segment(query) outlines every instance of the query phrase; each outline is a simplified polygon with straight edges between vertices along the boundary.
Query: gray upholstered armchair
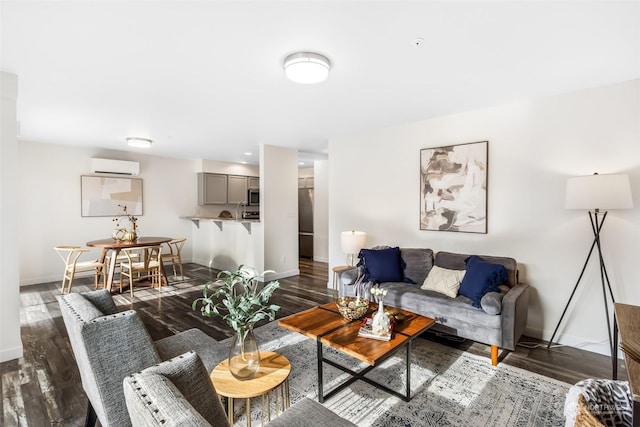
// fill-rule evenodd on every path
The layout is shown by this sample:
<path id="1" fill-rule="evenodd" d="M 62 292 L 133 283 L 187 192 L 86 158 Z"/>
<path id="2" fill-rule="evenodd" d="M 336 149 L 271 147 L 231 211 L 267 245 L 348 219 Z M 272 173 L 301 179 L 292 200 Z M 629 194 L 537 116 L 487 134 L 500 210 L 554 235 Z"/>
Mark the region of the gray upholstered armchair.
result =
<path id="1" fill-rule="evenodd" d="M 63 318 L 80 373 L 83 387 L 89 400 L 86 425 L 93 426 L 97 417 L 103 427 L 112 426 L 131 426 L 124 399 L 123 379 L 127 376 L 193 349 L 199 355 L 208 371 L 212 370 L 226 355 L 226 349 L 213 339 L 197 329 L 192 329 L 158 341 L 153 342 L 139 316 L 134 310 L 118 312 L 109 292 L 104 289 L 83 294 L 73 293 L 58 298 Z"/>
<path id="2" fill-rule="evenodd" d="M 227 417 L 207 371 L 197 354 L 189 352 L 168 361 L 157 364 L 125 378 L 123 382 L 124 393 L 128 410 L 134 427 L 174 426 L 178 427 L 206 427 L 228 425 Z M 355 424 L 345 420 L 320 404 L 308 398 L 303 398 L 285 411 L 267 425 L 271 427 L 313 427 L 318 426 L 355 427 Z"/>

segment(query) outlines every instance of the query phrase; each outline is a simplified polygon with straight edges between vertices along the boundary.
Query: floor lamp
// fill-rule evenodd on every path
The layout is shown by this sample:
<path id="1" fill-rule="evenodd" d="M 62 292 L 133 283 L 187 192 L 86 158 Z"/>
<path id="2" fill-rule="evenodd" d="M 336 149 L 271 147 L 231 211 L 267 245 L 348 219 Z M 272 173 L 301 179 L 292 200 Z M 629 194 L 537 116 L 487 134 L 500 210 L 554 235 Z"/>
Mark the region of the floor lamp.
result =
<path id="1" fill-rule="evenodd" d="M 567 181 L 565 200 L 565 208 L 587 210 L 594 238 L 581 272 L 548 344 L 547 349 L 551 345 L 581 280 L 590 259 L 595 249 L 597 249 L 602 289 L 612 362 L 613 378 L 617 378 L 617 350 L 614 345 L 615 324 L 613 335 L 607 299 L 607 292 L 613 306 L 615 301 L 604 261 L 600 239 L 602 229 L 609 210 L 622 209 L 629 209 L 633 207 L 630 185 L 628 175 L 619 174 L 611 175 L 601 175 L 597 174 L 570 178 Z"/>

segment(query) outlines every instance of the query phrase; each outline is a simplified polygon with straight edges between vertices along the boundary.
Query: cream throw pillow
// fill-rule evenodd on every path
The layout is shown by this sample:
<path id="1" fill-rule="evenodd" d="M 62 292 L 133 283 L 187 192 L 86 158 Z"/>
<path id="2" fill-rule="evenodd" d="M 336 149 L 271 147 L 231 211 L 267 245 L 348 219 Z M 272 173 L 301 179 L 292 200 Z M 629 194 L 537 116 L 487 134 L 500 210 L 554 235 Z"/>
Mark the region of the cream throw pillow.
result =
<path id="1" fill-rule="evenodd" d="M 437 266 L 433 266 L 420 289 L 429 290 L 441 293 L 450 297 L 453 298 L 457 297 L 460 284 L 465 274 L 465 270 L 454 270 L 442 268 Z"/>

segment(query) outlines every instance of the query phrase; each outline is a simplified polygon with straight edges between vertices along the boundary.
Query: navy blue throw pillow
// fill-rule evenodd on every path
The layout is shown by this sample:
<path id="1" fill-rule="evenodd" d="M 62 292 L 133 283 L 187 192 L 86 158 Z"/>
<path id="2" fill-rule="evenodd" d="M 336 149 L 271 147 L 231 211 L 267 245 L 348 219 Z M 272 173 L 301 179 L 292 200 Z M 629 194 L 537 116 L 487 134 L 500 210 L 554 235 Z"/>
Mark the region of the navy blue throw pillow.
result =
<path id="1" fill-rule="evenodd" d="M 466 272 L 459 289 L 459 294 L 470 298 L 474 307 L 481 308 L 480 302 L 483 296 L 489 292 L 498 292 L 500 291 L 498 286 L 507 281 L 507 273 L 506 269 L 503 265 L 491 263 L 484 261 L 479 256 L 472 256 L 466 259 Z"/>
<path id="2" fill-rule="evenodd" d="M 364 280 L 378 283 L 385 282 L 404 282 L 403 263 L 398 247 L 384 249 L 361 249 L 359 255 L 360 261 L 358 265 L 364 265 Z"/>

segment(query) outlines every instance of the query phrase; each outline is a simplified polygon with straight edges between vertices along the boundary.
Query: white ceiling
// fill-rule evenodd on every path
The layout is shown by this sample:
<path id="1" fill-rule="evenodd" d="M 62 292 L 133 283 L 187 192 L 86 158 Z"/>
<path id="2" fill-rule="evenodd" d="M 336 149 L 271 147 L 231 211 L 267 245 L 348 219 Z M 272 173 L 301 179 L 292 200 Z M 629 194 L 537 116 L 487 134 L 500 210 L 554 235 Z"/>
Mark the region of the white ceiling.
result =
<path id="1" fill-rule="evenodd" d="M 21 140 L 126 150 L 125 138 L 132 135 L 154 139 L 153 147 L 143 152 L 161 156 L 257 162 L 260 143 L 284 146 L 325 157 L 330 137 L 542 96 L 546 96 L 640 77 L 640 2 L 592 2 L 570 1 L 499 2 L 263 1 L 100 1 L 1 1 L 2 36 L 2 70 L 19 75 L 18 115 Z M 317 51 L 329 57 L 333 65 L 328 79 L 319 85 L 299 85 L 285 79 L 281 63 L 288 54 L 301 50 Z M 415 48 L 411 42 L 418 37 L 424 38 L 423 47 Z"/>

